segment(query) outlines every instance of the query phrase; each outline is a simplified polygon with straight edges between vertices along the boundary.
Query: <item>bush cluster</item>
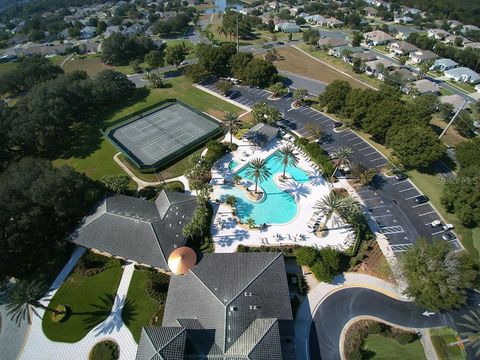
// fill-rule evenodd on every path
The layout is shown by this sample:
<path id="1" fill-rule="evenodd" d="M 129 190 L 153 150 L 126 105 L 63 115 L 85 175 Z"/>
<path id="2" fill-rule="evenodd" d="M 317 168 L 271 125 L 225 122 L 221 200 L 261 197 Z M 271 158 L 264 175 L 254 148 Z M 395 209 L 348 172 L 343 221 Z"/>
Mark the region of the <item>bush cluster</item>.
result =
<path id="1" fill-rule="evenodd" d="M 206 147 L 208 150 L 205 156 L 206 160 L 211 164 L 215 163 L 218 160 L 224 156 L 230 149 L 228 144 L 220 142 L 216 140 L 209 140 L 211 141 L 207 142 Z"/>
<path id="2" fill-rule="evenodd" d="M 119 348 L 118 344 L 113 341 L 109 340 L 105 340 L 98 343 L 93 347 L 91 351 L 89 356 L 89 360 L 115 360 L 119 358 Z"/>
<path id="3" fill-rule="evenodd" d="M 242 245 L 240 244 L 237 248 L 237 252 L 247 253 L 256 252 L 282 252 L 285 258 L 292 257 L 294 257 L 294 250 L 300 247 L 296 245 L 294 246 L 266 246 L 254 247 Z"/>
<path id="4" fill-rule="evenodd" d="M 70 308 L 64 305 L 60 304 L 55 307 L 55 308 L 59 313 L 52 312 L 52 321 L 57 323 L 62 322 L 66 320 L 70 314 Z"/>
<path id="5" fill-rule="evenodd" d="M 149 270 L 148 279 L 145 288 L 145 292 L 148 297 L 152 300 L 160 304 L 164 304 L 166 300 L 169 282 L 169 276 L 163 273 L 153 270 Z"/>
<path id="6" fill-rule="evenodd" d="M 298 138 L 295 143 L 302 148 L 312 160 L 320 166 L 322 170 L 322 172 L 328 176 L 335 170 L 335 166 L 332 161 L 327 154 L 317 143 L 313 142 L 309 142 L 309 140 L 305 138 Z"/>
<path id="7" fill-rule="evenodd" d="M 318 250 L 314 248 L 305 246 L 295 249 L 294 254 L 297 259 L 297 261 L 300 265 L 309 267 L 317 280 L 329 283 L 333 280 L 334 276 L 338 274 L 342 269 L 341 258 L 341 254 L 337 251 L 331 248 L 327 247 Z"/>
<path id="8" fill-rule="evenodd" d="M 89 251 L 80 258 L 76 267 L 75 271 L 86 277 L 93 276 L 101 272 L 107 268 L 121 266 L 121 261 L 117 259 L 105 256 Z"/>
<path id="9" fill-rule="evenodd" d="M 347 331 L 345 345 L 345 352 L 347 360 L 361 360 L 366 358 L 368 351 L 363 349 L 364 340 L 371 334 L 377 334 L 394 340 L 403 345 L 410 343 L 418 339 L 418 335 L 416 333 L 397 328 L 392 327 L 388 325 L 371 320 L 361 320 L 354 323 Z"/>

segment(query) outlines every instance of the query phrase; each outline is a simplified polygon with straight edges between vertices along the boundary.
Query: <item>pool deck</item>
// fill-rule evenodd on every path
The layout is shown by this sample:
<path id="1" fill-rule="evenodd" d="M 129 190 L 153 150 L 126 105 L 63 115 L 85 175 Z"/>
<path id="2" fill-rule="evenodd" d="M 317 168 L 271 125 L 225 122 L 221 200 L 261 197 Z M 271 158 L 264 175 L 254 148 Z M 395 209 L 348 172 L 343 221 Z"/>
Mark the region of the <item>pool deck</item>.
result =
<path id="1" fill-rule="evenodd" d="M 325 180 L 313 166 L 312 162 L 300 153 L 297 166 L 309 175 L 310 179 L 307 183 L 300 183 L 293 180 L 289 180 L 282 184 L 282 189 L 288 192 L 294 197 L 298 207 L 297 216 L 289 223 L 278 225 L 271 224 L 266 229 L 260 230 L 256 229 L 251 230 L 236 223 L 232 214 L 232 210 L 227 204 L 219 204 L 216 210 L 214 221 L 212 225 L 212 234 L 215 245 L 215 252 L 235 252 L 238 245 L 255 246 L 265 246 L 296 245 L 311 246 L 319 248 L 329 246 L 339 249 L 344 249 L 349 247 L 345 244 L 353 239 L 354 233 L 348 228 L 333 225 L 330 221 L 327 225 L 330 229 L 324 232 L 323 237 L 319 237 L 312 233 L 307 225 L 316 210 L 314 208 L 315 203 L 331 191 Z M 224 180 L 232 181 L 234 173 L 253 158 L 266 158 L 288 142 L 284 140 L 273 141 L 265 149 L 257 149 L 245 142 L 235 139 L 238 149 L 234 152 L 226 156 L 216 163 L 212 171 L 212 178 L 213 192 L 210 197 L 214 200 L 220 198 L 224 191 L 222 187 Z M 239 164 L 232 170 L 228 169 L 232 157 Z M 297 234 L 303 235 L 303 240 L 298 240 Z M 282 209 L 272 209 L 272 211 L 282 211 Z"/>

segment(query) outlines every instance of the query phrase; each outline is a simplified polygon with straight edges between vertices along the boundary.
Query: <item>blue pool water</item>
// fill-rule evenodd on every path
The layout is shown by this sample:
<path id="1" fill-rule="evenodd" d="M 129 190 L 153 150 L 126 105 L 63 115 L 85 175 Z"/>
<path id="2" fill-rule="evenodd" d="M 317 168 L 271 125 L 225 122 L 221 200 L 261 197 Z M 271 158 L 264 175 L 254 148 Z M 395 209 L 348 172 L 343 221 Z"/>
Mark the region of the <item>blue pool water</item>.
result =
<path id="1" fill-rule="evenodd" d="M 229 170 L 233 170 L 238 164 L 238 162 L 234 160 L 231 160 L 228 166 Z"/>
<path id="2" fill-rule="evenodd" d="M 227 195 L 234 195 L 237 199 L 236 208 L 238 217 L 244 222 L 250 217 L 254 219 L 257 226 L 264 223 L 275 224 L 281 224 L 288 223 L 296 216 L 298 208 L 296 203 L 293 197 L 276 186 L 274 180 L 275 175 L 279 173 L 283 173 L 283 166 L 273 154 L 266 159 L 266 165 L 270 172 L 270 176 L 265 180 L 259 183 L 266 195 L 263 201 L 256 203 L 249 200 L 243 191 L 232 186 L 225 185 L 222 189 L 222 193 L 221 200 L 224 200 Z M 287 166 L 286 172 L 297 182 L 304 183 L 309 180 L 308 174 L 304 171 L 295 167 Z M 245 176 L 246 166 L 245 166 L 235 173 L 245 179 L 250 180 Z"/>

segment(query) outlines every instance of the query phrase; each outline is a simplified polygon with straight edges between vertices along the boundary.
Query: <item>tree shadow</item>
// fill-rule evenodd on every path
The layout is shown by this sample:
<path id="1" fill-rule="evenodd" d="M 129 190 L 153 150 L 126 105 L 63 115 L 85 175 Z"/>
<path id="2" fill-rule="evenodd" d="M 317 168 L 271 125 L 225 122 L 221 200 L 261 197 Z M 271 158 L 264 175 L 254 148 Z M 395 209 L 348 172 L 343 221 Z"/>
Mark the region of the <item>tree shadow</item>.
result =
<path id="1" fill-rule="evenodd" d="M 59 158 L 66 159 L 71 157 L 80 158 L 85 158 L 100 148 L 103 137 L 102 129 L 104 130 L 108 127 L 125 120 L 134 114 L 130 114 L 115 121 L 109 122 L 111 118 L 128 107 L 140 102 L 145 102 L 150 93 L 150 89 L 144 87 L 142 88 L 137 88 L 134 95 L 125 101 L 120 105 L 110 107 L 93 115 L 90 119 L 84 122 L 77 123 L 72 126 L 72 137 L 69 148 L 64 151 Z"/>

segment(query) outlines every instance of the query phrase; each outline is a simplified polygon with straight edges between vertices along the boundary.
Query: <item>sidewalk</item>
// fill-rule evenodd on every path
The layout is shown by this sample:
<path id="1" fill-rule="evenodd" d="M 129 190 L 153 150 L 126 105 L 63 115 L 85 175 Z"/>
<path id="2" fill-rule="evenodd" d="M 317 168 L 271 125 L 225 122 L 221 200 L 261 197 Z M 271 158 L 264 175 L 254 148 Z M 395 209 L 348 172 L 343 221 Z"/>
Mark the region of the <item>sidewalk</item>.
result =
<path id="1" fill-rule="evenodd" d="M 399 292 L 395 286 L 385 281 L 369 275 L 352 273 L 345 273 L 336 277 L 332 284 L 321 283 L 310 291 L 307 296 L 300 305 L 294 321 L 295 333 L 295 358 L 298 360 L 309 360 L 309 355 L 308 342 L 310 329 L 312 318 L 320 304 L 330 295 L 339 290 L 349 287 L 361 287 L 371 289 L 382 293 L 386 295 L 399 300 L 408 301 L 409 299 Z"/>
<path id="2" fill-rule="evenodd" d="M 134 359 L 138 347 L 130 331 L 123 322 L 121 316 L 123 306 L 134 269 L 134 265 L 130 264 L 125 266 L 113 305 L 111 314 L 101 323 L 94 328 L 82 339 L 75 343 L 56 342 L 49 339 L 45 336 L 42 327 L 42 319 L 46 310 L 40 309 L 35 309 L 40 316 L 32 316 L 32 323 L 23 351 L 18 358 L 27 360 L 36 359 L 82 360 L 88 358 L 88 354 L 97 342 L 108 339 L 113 340 L 120 346 L 120 360 L 129 360 Z M 67 264 L 57 278 L 52 286 L 51 290 L 46 297 L 51 298 L 55 293 L 73 268 L 80 257 L 86 249 L 78 247 Z M 47 301 L 43 301 L 45 305 L 49 305 Z"/>

